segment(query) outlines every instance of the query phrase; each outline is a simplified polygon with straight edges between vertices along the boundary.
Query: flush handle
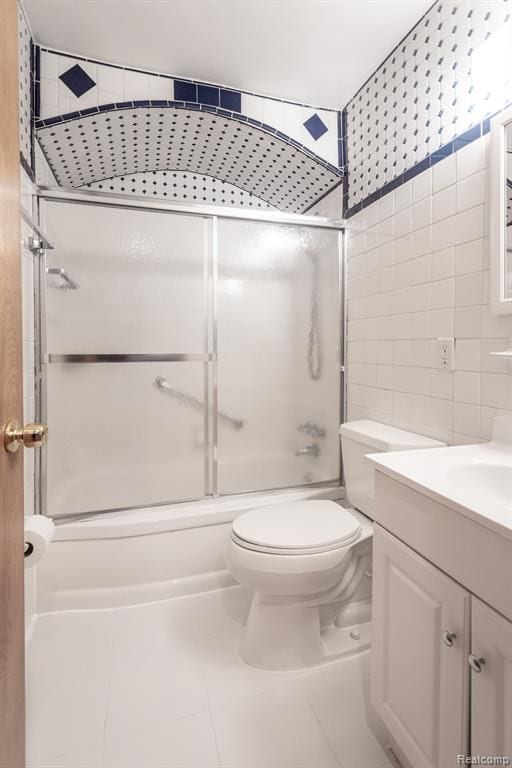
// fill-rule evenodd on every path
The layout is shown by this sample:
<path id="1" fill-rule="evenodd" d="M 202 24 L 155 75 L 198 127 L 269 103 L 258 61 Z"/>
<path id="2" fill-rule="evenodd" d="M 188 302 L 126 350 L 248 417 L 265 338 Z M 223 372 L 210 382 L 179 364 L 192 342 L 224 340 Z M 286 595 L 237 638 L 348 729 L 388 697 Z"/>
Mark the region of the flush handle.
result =
<path id="1" fill-rule="evenodd" d="M 11 453 L 15 453 L 21 445 L 27 448 L 36 448 L 47 444 L 48 438 L 48 428 L 46 425 L 30 423 L 23 427 L 15 420 L 11 420 L 4 426 L 4 446 L 5 450 Z"/>
<path id="2" fill-rule="evenodd" d="M 449 647 L 453 647 L 454 643 L 454 641 L 456 638 L 456 634 L 454 633 L 450 633 L 449 631 L 445 630 L 442 633 L 442 639 L 444 644 Z"/>

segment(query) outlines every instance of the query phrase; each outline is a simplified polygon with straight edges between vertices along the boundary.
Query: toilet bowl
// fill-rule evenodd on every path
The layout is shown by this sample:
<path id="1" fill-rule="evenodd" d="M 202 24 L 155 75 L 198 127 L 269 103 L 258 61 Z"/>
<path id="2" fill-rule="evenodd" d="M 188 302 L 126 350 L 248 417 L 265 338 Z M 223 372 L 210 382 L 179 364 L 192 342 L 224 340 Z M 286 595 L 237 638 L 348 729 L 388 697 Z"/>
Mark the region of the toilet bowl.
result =
<path id="1" fill-rule="evenodd" d="M 290 502 L 251 510 L 235 519 L 226 546 L 226 562 L 234 578 L 255 592 L 241 642 L 240 655 L 249 664 L 266 669 L 285 670 L 318 665 L 369 648 L 371 609 L 371 569 L 373 494 L 373 470 L 365 458 L 367 453 L 443 446 L 440 442 L 372 421 L 359 421 L 340 426 L 348 504 L 358 505 L 357 509 L 324 499 Z"/>

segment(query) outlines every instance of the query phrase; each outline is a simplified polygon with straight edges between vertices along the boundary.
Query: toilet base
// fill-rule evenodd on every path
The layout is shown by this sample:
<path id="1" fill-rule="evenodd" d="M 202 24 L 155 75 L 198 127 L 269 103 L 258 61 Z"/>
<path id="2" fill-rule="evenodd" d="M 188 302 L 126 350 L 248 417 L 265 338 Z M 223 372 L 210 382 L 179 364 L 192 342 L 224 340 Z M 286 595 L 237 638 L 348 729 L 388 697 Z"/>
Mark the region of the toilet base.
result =
<path id="1" fill-rule="evenodd" d="M 255 667 L 276 671 L 285 671 L 322 665 L 370 648 L 371 640 L 370 603 L 358 603 L 357 617 L 360 621 L 356 624 L 349 626 L 337 626 L 333 624 L 322 630 L 321 626 L 319 606 L 291 606 L 265 603 L 259 595 L 255 594 L 240 645 L 240 656 L 248 664 Z"/>

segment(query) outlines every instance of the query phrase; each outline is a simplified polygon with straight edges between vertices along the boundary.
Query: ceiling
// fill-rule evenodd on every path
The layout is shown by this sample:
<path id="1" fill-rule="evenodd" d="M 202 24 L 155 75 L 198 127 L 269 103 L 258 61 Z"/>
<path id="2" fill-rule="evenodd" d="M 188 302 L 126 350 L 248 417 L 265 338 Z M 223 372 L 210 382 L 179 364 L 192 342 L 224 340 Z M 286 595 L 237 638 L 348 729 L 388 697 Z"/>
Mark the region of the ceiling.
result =
<path id="1" fill-rule="evenodd" d="M 431 5 L 431 0 L 23 0 L 35 38 L 40 44 L 97 59 L 214 83 L 319 106 L 340 108 L 344 106 L 364 82 Z"/>

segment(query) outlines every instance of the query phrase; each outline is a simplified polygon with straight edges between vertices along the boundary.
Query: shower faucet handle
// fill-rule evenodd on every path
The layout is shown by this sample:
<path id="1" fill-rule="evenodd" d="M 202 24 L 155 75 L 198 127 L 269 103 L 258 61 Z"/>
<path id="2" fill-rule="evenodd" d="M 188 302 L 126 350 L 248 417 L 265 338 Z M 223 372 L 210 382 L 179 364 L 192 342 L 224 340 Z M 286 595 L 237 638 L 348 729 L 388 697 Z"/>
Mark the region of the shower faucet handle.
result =
<path id="1" fill-rule="evenodd" d="M 297 429 L 300 432 L 314 438 L 324 438 L 326 435 L 326 430 L 322 427 L 314 423 L 308 421 L 299 425 Z"/>

